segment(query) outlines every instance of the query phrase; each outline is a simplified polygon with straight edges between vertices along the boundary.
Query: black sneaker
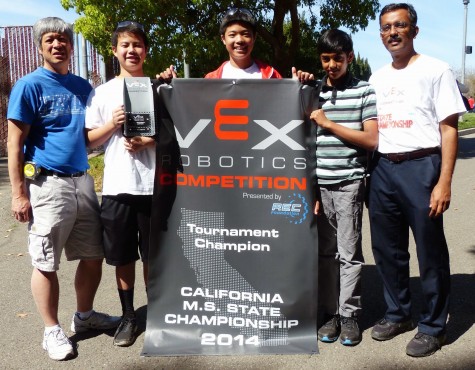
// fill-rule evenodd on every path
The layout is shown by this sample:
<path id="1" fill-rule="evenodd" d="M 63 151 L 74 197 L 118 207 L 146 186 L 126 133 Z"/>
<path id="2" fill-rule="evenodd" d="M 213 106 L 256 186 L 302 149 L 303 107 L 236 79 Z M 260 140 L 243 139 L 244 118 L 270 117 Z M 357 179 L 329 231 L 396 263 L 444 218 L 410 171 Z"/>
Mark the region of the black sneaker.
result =
<path id="1" fill-rule="evenodd" d="M 361 333 L 356 319 L 352 317 L 340 317 L 340 323 L 341 327 L 340 340 L 341 344 L 349 346 L 353 346 L 359 344 L 361 341 Z"/>
<path id="2" fill-rule="evenodd" d="M 371 335 L 373 339 L 380 341 L 390 340 L 391 339 L 402 333 L 413 330 L 415 326 L 412 320 L 410 320 L 399 323 L 392 322 L 383 318 L 375 324 L 372 330 Z"/>
<path id="3" fill-rule="evenodd" d="M 135 342 L 136 338 L 136 334 L 138 329 L 136 320 L 136 316 L 125 316 L 122 320 L 117 329 L 114 336 L 113 344 L 116 346 L 124 347 L 131 346 Z"/>
<path id="4" fill-rule="evenodd" d="M 406 348 L 406 354 L 413 357 L 423 357 L 431 355 L 441 348 L 444 343 L 446 339 L 445 334 L 437 337 L 418 332 L 412 340 L 408 344 Z"/>
<path id="5" fill-rule="evenodd" d="M 330 319 L 323 325 L 322 325 L 318 331 L 318 339 L 323 342 L 331 343 L 337 340 L 340 334 L 341 327 L 339 318 L 338 314 L 330 317 Z"/>

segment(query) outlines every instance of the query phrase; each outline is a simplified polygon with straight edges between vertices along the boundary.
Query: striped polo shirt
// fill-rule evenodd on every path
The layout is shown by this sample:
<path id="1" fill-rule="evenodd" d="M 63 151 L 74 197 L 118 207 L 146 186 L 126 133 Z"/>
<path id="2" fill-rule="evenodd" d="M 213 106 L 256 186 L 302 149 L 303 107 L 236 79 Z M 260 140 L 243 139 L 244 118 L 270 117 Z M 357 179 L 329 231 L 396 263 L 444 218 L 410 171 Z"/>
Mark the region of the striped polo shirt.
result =
<path id="1" fill-rule="evenodd" d="M 320 105 L 323 109 L 327 118 L 341 125 L 357 130 L 363 130 L 363 122 L 370 119 L 377 119 L 375 90 L 367 82 L 359 80 L 348 73 L 345 82 L 338 88 L 326 85 L 327 76 L 324 77 L 320 98 Z M 318 184 L 334 184 L 350 180 L 362 179 L 365 175 L 367 160 L 367 151 L 350 143 L 341 140 L 329 131 L 318 127 L 316 140 L 317 172 Z"/>

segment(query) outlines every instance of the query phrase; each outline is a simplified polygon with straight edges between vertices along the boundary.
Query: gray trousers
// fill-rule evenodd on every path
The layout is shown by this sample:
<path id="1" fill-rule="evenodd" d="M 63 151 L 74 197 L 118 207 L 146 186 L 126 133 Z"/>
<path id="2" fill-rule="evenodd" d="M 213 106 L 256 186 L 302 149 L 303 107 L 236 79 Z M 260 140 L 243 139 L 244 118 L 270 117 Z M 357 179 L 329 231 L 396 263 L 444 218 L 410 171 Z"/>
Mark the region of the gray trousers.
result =
<path id="1" fill-rule="evenodd" d="M 320 313 L 332 315 L 339 314 L 346 317 L 358 316 L 361 306 L 361 273 L 364 262 L 362 251 L 362 217 L 364 197 L 364 180 L 356 180 L 330 185 L 320 185 L 321 200 L 320 207 L 320 214 L 317 218 L 319 247 L 318 297 Z"/>

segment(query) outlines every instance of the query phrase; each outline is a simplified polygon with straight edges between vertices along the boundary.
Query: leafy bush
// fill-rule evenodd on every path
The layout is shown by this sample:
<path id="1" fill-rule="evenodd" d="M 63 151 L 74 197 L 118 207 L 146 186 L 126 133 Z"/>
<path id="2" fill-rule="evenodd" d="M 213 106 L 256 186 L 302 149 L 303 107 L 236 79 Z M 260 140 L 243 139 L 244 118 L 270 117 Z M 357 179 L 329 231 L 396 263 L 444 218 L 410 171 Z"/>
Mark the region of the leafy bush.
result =
<path id="1" fill-rule="evenodd" d="M 475 113 L 467 113 L 463 116 L 463 120 L 459 122 L 458 128 L 461 130 L 469 128 L 475 128 Z"/>
<path id="2" fill-rule="evenodd" d="M 104 168 L 104 154 L 102 153 L 98 155 L 89 156 L 89 164 L 90 168 L 88 172 L 93 177 L 94 181 L 95 191 L 97 192 L 101 192 L 102 190 L 102 183 Z"/>

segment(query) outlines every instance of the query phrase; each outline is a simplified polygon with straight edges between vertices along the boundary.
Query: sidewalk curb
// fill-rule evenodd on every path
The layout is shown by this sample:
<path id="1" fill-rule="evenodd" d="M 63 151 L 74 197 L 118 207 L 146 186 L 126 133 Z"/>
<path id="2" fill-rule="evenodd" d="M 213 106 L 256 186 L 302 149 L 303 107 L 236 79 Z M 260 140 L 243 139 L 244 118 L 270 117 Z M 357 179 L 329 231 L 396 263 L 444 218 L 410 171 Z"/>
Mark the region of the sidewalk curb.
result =
<path id="1" fill-rule="evenodd" d="M 458 135 L 460 136 L 458 137 L 468 135 L 474 133 L 475 133 L 475 128 L 468 128 L 470 129 L 459 130 Z"/>

